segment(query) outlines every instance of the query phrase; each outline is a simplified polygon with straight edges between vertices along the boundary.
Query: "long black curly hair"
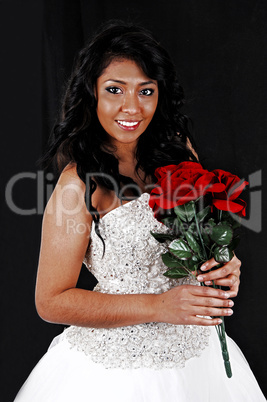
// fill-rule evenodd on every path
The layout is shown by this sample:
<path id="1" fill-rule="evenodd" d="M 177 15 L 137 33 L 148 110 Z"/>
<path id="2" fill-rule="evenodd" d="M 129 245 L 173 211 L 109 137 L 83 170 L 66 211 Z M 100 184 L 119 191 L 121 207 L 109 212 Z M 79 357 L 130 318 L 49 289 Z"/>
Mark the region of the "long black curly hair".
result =
<path id="1" fill-rule="evenodd" d="M 69 80 L 64 98 L 59 122 L 55 125 L 48 149 L 42 161 L 46 163 L 54 160 L 60 173 L 68 163 L 76 163 L 78 176 L 87 184 L 86 199 L 88 208 L 95 222 L 99 222 L 99 217 L 91 202 L 91 196 L 98 184 L 110 189 L 112 185 L 110 181 L 106 179 L 107 175 L 112 176 L 120 188 L 128 179 L 119 174 L 118 161 L 115 155 L 106 146 L 107 135 L 99 122 L 96 111 L 97 102 L 95 95 L 95 88 L 97 79 L 112 61 L 118 59 L 129 59 L 134 61 L 150 79 L 156 80 L 158 84 L 159 96 L 157 108 L 152 120 L 145 132 L 139 138 L 136 151 L 136 172 L 143 171 L 145 179 L 149 176 L 154 179 L 154 172 L 157 167 L 171 164 L 176 164 L 189 159 L 196 160 L 195 156 L 187 146 L 187 138 L 193 143 L 188 127 L 188 118 L 179 111 L 184 103 L 184 92 L 177 80 L 176 73 L 173 63 L 168 53 L 152 35 L 149 31 L 135 24 L 118 21 L 110 21 L 102 26 L 90 41 L 78 54 L 72 74 Z M 86 183 L 87 173 L 99 172 L 96 178 Z"/>

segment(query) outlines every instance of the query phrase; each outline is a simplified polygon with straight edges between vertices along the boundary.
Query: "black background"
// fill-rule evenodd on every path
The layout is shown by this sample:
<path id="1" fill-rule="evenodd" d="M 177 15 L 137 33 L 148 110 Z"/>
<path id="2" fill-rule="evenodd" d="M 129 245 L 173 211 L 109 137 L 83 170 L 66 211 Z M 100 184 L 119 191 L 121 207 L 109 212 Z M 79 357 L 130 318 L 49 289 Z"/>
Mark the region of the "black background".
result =
<path id="1" fill-rule="evenodd" d="M 62 330 L 61 326 L 45 323 L 37 315 L 34 304 L 34 291 L 39 249 L 43 205 L 42 186 L 38 190 L 35 175 L 40 168 L 35 164 L 42 152 L 58 109 L 64 83 L 70 71 L 74 55 L 101 22 L 111 18 L 119 18 L 140 22 L 154 32 L 171 54 L 176 65 L 188 102 L 184 111 L 194 120 L 194 134 L 200 157 L 209 169 L 219 168 L 230 171 L 247 179 L 255 172 L 262 171 L 262 181 L 247 190 L 245 196 L 249 204 L 253 193 L 258 198 L 262 192 L 262 207 L 248 214 L 247 219 L 258 217 L 261 224 L 257 231 L 244 227 L 242 231 L 242 240 L 236 254 L 242 261 L 242 283 L 239 295 L 235 302 L 234 315 L 226 320 L 227 332 L 242 349 L 263 391 L 267 394 L 266 381 L 266 328 L 266 216 L 264 208 L 266 184 L 266 130 L 267 126 L 266 107 L 266 48 L 267 32 L 266 28 L 267 4 L 264 0 L 239 0 L 135 1 L 76 1 L 0 0 L 0 14 L 1 150 L 1 266 L 0 295 L 1 299 L 1 401 L 10 402 L 34 366 L 45 352 L 53 337 Z M 25 209 L 36 208 L 38 202 L 38 212 L 24 216 L 11 211 L 5 198 L 5 189 L 12 176 L 23 172 L 31 172 L 32 178 L 18 180 L 12 194 L 15 205 Z M 87 282 L 84 274 L 82 283 Z"/>

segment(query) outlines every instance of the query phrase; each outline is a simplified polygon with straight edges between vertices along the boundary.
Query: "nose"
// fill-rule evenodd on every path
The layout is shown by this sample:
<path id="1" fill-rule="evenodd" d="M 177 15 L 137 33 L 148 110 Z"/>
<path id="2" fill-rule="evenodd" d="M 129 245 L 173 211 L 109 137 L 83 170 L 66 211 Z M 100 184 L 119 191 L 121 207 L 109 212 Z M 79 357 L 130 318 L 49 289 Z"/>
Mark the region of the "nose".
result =
<path id="1" fill-rule="evenodd" d="M 138 97 L 138 95 L 134 93 L 127 93 L 129 94 L 125 94 L 123 101 L 122 107 L 122 111 L 130 115 L 134 115 L 138 113 L 140 113 L 140 103 Z"/>

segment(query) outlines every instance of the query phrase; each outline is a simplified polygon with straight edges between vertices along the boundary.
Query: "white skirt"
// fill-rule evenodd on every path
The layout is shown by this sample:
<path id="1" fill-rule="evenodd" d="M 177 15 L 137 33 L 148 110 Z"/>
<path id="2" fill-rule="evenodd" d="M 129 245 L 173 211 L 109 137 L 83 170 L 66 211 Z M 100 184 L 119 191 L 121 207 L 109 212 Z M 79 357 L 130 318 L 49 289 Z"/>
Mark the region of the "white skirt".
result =
<path id="1" fill-rule="evenodd" d="M 195 357 L 188 360 L 184 368 L 158 369 L 145 368 L 133 369 L 106 369 L 100 364 L 91 362 L 90 358 L 82 352 L 70 347 L 68 340 L 62 334 L 54 339 L 49 349 L 33 370 L 16 397 L 15 402 L 88 402 L 92 401 L 103 402 L 250 402 L 260 402 L 266 400 L 242 352 L 231 338 L 227 338 L 229 352 L 233 376 L 229 379 L 226 375 L 222 358 L 220 345 L 215 328 L 211 328 L 211 334 L 208 347 L 203 350 L 200 357 Z"/>

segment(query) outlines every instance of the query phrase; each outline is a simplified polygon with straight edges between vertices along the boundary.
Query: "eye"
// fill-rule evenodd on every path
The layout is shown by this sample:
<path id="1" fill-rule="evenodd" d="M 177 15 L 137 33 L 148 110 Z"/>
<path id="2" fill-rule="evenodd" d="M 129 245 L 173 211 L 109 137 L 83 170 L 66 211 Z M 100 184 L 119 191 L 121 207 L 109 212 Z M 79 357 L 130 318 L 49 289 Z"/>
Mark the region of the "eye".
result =
<path id="1" fill-rule="evenodd" d="M 110 93 L 114 94 L 118 94 L 122 93 L 122 90 L 120 88 L 113 86 L 109 86 L 111 87 L 107 87 L 106 90 L 107 91 Z"/>
<path id="2" fill-rule="evenodd" d="M 153 95 L 154 91 L 153 89 L 147 88 L 145 89 L 144 89 L 140 91 L 141 95 L 148 96 L 149 96 Z"/>

